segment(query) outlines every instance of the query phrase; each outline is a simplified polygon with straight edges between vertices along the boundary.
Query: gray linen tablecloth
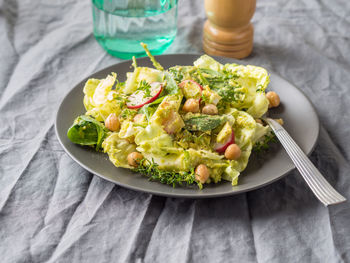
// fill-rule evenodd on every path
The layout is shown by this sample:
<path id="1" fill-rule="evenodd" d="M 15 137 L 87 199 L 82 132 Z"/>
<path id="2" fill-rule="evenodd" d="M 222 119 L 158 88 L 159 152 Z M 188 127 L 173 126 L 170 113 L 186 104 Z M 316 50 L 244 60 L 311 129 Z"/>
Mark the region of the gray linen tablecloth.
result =
<path id="1" fill-rule="evenodd" d="M 275 183 L 255 191 L 230 197 L 206 200 L 189 200 L 158 197 L 125 189 L 90 174 L 69 158 L 59 144 L 54 131 L 54 119 L 58 106 L 64 95 L 83 78 L 96 71 L 121 60 L 110 56 L 98 45 L 92 34 L 91 5 L 89 1 L 62 0 L 58 1 L 0 0 L 0 221 L 0 262 L 350 262 L 350 203 L 325 208 L 312 194 L 296 171 Z M 350 199 L 350 22 L 350 1 L 313 0 L 285 1 L 259 0 L 253 21 L 255 26 L 254 52 L 246 61 L 270 68 L 303 90 L 314 103 L 322 124 L 319 141 L 311 159 L 335 188 Z M 202 0 L 190 1 L 180 0 L 177 38 L 166 53 L 202 52 L 201 37 L 205 14 Z"/>

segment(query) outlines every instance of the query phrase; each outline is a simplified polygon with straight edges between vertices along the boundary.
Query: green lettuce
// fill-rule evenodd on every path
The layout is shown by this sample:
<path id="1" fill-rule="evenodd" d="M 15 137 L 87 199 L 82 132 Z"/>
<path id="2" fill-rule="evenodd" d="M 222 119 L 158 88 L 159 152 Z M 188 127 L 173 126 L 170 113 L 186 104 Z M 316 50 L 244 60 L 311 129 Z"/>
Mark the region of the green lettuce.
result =
<path id="1" fill-rule="evenodd" d="M 134 71 L 135 72 L 131 72 L 127 73 L 127 79 L 123 88 L 123 93 L 129 95 L 136 91 L 136 90 L 138 86 L 141 81 L 146 81 L 147 83 L 158 82 L 162 82 L 163 80 L 163 72 L 156 69 L 145 67 L 136 67 Z"/>
<path id="2" fill-rule="evenodd" d="M 240 147 L 241 151 L 241 156 L 236 160 L 229 161 L 229 165 L 226 168 L 223 174 L 223 179 L 231 181 L 232 185 L 236 185 L 238 179 L 239 173 L 243 171 L 246 167 L 248 163 L 249 158 L 251 154 L 252 148 L 254 142 L 256 129 L 256 123 L 253 117 L 247 113 L 243 111 L 239 111 L 235 109 L 230 109 L 227 113 L 232 115 L 235 120 L 233 128 L 235 135 L 235 143 Z"/>
<path id="3" fill-rule="evenodd" d="M 104 152 L 108 154 L 110 160 L 116 167 L 133 168 L 128 164 L 127 157 L 128 155 L 136 150 L 136 146 L 134 143 L 130 143 L 127 139 L 120 138 L 118 134 L 119 133 L 112 133 L 103 141 L 102 145 Z"/>
<path id="4" fill-rule="evenodd" d="M 168 170 L 183 171 L 187 171 L 189 168 L 189 164 L 186 160 L 186 155 L 185 150 L 181 148 L 175 147 L 171 136 L 166 133 L 160 125 L 153 123 L 151 123 L 144 129 L 137 134 L 135 138 L 135 142 L 137 145 L 137 151 L 141 152 L 146 159 L 151 160 L 158 165 L 160 169 Z"/>
<path id="5" fill-rule="evenodd" d="M 269 76 L 267 72 L 264 68 L 248 65 L 247 66 L 234 64 L 227 64 L 223 65 L 206 55 L 204 55 L 194 62 L 194 64 L 199 70 L 200 74 L 196 73 L 193 73 L 196 77 L 203 85 L 207 85 L 221 96 L 222 102 L 230 103 L 230 106 L 240 110 L 245 110 L 255 118 L 259 118 L 268 111 L 268 101 L 265 96 L 265 90 L 269 82 Z"/>
<path id="6" fill-rule="evenodd" d="M 207 55 L 203 55 L 194 62 L 194 66 L 198 68 L 209 69 L 217 72 L 221 72 L 224 68 L 224 66 L 211 57 Z"/>
<path id="7" fill-rule="evenodd" d="M 173 147 L 173 142 L 172 137 L 165 132 L 161 126 L 154 123 L 151 123 L 145 128 L 140 131 L 135 137 L 135 143 L 138 145 L 137 150 L 143 153 L 150 153 L 156 155 L 163 156 L 167 155 L 167 151 L 162 148 L 165 147 Z"/>
<path id="8" fill-rule="evenodd" d="M 232 104 L 235 108 L 240 109 L 247 109 L 247 112 L 255 118 L 259 118 L 268 111 L 268 101 L 265 95 L 265 90 L 269 82 L 269 76 L 267 72 L 264 68 L 248 65 L 247 66 L 241 65 L 225 64 L 225 70 L 238 77 L 231 81 L 240 87 L 242 87 L 236 90 L 244 94 L 243 100 L 234 101 Z"/>
<path id="9" fill-rule="evenodd" d="M 117 75 L 114 73 L 112 73 L 104 79 L 99 80 L 97 79 L 89 79 L 85 84 L 83 91 L 85 95 L 83 100 L 86 111 L 87 109 L 86 115 L 93 116 L 97 121 L 103 121 L 112 113 L 119 115 L 121 111 L 122 103 L 117 103 L 116 96 L 117 98 L 118 94 L 115 90 L 112 90 L 116 80 Z"/>

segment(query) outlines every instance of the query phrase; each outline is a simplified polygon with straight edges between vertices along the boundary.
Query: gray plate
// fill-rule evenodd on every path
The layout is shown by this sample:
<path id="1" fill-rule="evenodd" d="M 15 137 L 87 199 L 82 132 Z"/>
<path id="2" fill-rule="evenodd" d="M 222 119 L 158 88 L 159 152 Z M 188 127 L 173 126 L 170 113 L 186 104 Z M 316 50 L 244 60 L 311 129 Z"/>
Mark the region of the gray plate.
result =
<path id="1" fill-rule="evenodd" d="M 80 165 L 92 173 L 117 184 L 130 189 L 147 192 L 152 194 L 175 197 L 202 198 L 225 196 L 253 190 L 278 180 L 295 168 L 282 147 L 278 144 L 274 145 L 264 157 L 251 156 L 247 169 L 240 176 L 238 186 L 232 187 L 229 182 L 206 185 L 202 191 L 194 187 L 179 187 L 175 188 L 155 182 L 151 182 L 146 178 L 122 168 L 116 168 L 109 160 L 107 154 L 99 153 L 91 149 L 71 143 L 66 134 L 74 119 L 85 112 L 83 104 L 83 86 L 88 78 L 104 78 L 111 72 L 117 72 L 119 81 L 125 81 L 126 72 L 131 71 L 131 62 L 127 61 L 109 67 L 91 75 L 83 80 L 70 91 L 63 100 L 57 113 L 56 122 L 56 130 L 57 136 L 64 150 Z M 281 99 L 281 106 L 270 113 L 270 117 L 283 118 L 285 122 L 284 126 L 307 155 L 312 151 L 317 141 L 319 130 L 319 121 L 314 108 L 306 96 L 294 86 L 274 73 L 270 72 L 271 78 L 269 89 L 276 91 Z M 192 65 L 199 55 L 179 54 L 175 55 L 169 55 L 157 56 L 156 59 L 166 68 L 176 65 Z M 147 58 L 138 59 L 138 65 L 153 67 Z M 216 59 L 222 63 L 243 63 L 230 59 L 217 57 Z"/>

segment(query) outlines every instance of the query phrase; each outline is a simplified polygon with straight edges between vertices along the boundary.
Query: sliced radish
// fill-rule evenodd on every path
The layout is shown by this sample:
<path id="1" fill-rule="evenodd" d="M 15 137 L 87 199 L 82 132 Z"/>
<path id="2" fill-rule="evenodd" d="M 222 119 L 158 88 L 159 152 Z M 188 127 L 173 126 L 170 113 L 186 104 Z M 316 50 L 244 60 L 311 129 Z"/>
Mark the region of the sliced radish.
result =
<path id="1" fill-rule="evenodd" d="M 157 99 L 161 92 L 163 87 L 161 82 L 153 82 L 149 85 L 151 86 L 150 91 L 150 96 L 145 96 L 145 91 L 143 90 L 138 90 L 136 91 L 128 97 L 127 107 L 131 109 L 135 109 L 140 108 L 145 105 L 150 103 Z"/>
<path id="2" fill-rule="evenodd" d="M 202 92 L 203 88 L 200 84 L 195 81 L 191 80 L 183 80 L 179 85 L 179 86 L 182 90 L 186 99 L 192 98 L 201 100 Z"/>
<path id="3" fill-rule="evenodd" d="M 231 136 L 229 136 L 227 140 L 223 143 L 215 143 L 214 146 L 214 150 L 218 152 L 219 153 L 224 153 L 227 147 L 230 145 L 235 143 L 235 136 L 233 131 L 232 130 Z"/>

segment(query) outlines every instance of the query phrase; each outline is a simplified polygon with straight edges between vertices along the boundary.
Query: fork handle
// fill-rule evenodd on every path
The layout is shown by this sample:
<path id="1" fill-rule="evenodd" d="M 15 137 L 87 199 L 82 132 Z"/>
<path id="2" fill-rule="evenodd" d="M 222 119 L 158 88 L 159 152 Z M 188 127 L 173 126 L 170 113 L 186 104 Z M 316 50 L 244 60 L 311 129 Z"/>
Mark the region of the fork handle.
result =
<path id="1" fill-rule="evenodd" d="M 326 206 L 341 203 L 347 200 L 346 198 L 339 194 L 326 180 L 301 149 L 281 125 L 272 119 L 268 118 L 265 120 L 270 126 L 285 149 L 287 153 L 306 182 L 318 199 Z"/>

